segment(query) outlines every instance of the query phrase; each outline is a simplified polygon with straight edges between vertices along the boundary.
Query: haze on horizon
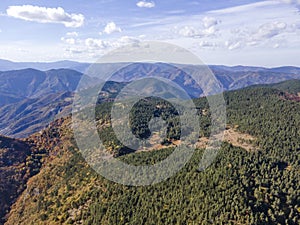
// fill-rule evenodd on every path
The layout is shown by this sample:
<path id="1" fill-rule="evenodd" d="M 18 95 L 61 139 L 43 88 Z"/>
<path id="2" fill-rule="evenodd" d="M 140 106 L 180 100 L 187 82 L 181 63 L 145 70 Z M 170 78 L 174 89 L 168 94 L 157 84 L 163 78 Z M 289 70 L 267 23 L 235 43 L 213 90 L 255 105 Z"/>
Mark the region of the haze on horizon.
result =
<path id="1" fill-rule="evenodd" d="M 178 45 L 187 49 L 196 54 L 205 64 L 242 65 L 276 67 L 287 65 L 300 66 L 299 58 L 300 42 L 300 2 L 296 0 L 277 0 L 257 1 L 251 0 L 223 1 L 196 0 L 192 1 L 177 0 L 155 1 L 140 1 L 92 0 L 88 2 L 81 0 L 76 0 L 71 2 L 54 0 L 46 1 L 25 0 L 21 2 L 16 0 L 2 0 L 0 4 L 0 58 L 13 61 L 26 62 L 32 61 L 43 62 L 66 60 L 85 62 L 95 62 L 105 53 L 121 46 L 138 43 L 145 40 L 166 42 Z"/>

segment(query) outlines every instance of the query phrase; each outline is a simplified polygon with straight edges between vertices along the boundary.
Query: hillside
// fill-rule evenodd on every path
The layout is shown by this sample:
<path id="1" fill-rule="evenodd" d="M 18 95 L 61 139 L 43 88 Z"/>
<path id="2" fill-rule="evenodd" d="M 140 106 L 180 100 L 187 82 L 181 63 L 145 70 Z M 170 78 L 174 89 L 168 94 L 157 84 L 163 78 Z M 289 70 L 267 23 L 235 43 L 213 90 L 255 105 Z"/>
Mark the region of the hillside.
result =
<path id="1" fill-rule="evenodd" d="M 0 133 L 7 136 L 19 137 L 26 137 L 32 134 L 41 130 L 45 127 L 56 118 L 60 117 L 67 114 L 71 113 L 71 107 L 73 100 L 73 94 L 70 92 L 65 92 L 63 93 L 54 93 L 43 96 L 39 98 L 27 98 L 16 103 L 9 104 L 2 107 L 0 107 L 0 120 L 2 121 L 0 125 Z"/>
<path id="2" fill-rule="evenodd" d="M 66 116 L 71 113 L 74 94 L 73 92 L 65 92 L 61 93 L 54 93 L 43 96 L 36 98 L 26 98 L 15 103 L 8 104 L 0 107 L 0 119 L 3 121 L 0 125 L 0 134 L 8 136 L 18 138 L 23 138 L 27 137 L 32 134 L 41 130 L 46 127 L 49 123 L 56 119 L 61 117 Z M 100 92 L 98 101 L 101 102 L 112 101 L 123 87 L 127 84 L 125 83 L 107 82 L 103 87 L 101 92 Z M 98 86 L 93 87 L 97 88 Z"/>
<path id="3" fill-rule="evenodd" d="M 31 69 L 26 69 L 22 70 L 19 70 L 0 72 L 0 96 L 4 96 L 4 100 L 0 97 L 0 107 L 9 103 L 8 95 L 12 100 L 11 104 L 16 102 L 15 99 L 19 100 L 23 100 L 29 98 L 33 98 L 44 97 L 45 95 L 62 92 L 72 92 L 76 90 L 78 83 L 82 77 L 83 74 L 73 70 L 63 69 L 45 71 L 45 72 L 37 70 Z M 86 85 L 87 87 L 93 85 L 98 82 L 96 78 L 86 78 L 87 83 Z"/>
<path id="4" fill-rule="evenodd" d="M 227 106 L 228 123 L 236 128 L 239 132 L 251 135 L 255 138 L 256 151 L 249 151 L 226 142 L 224 143 L 215 162 L 205 172 L 198 172 L 198 166 L 202 153 L 201 149 L 197 150 L 192 159 L 180 172 L 173 177 L 161 183 L 147 187 L 129 187 L 113 183 L 96 174 L 83 160 L 76 146 L 72 135 L 70 118 L 60 119 L 53 123 L 43 132 L 33 135 L 27 140 L 40 148 L 45 148 L 50 156 L 46 158 L 40 173 L 28 180 L 26 190 L 22 193 L 10 212 L 6 224 L 150 224 L 181 224 L 185 223 L 206 224 L 287 224 L 296 225 L 300 223 L 300 160 L 299 155 L 300 147 L 299 136 L 300 118 L 299 114 L 300 103 L 290 100 L 283 99 L 284 92 L 268 87 L 254 87 L 247 89 L 229 92 L 225 94 Z M 151 164 L 165 158 L 174 149 L 169 148 L 159 151 L 144 152 L 131 154 L 119 157 L 119 159 L 135 165 L 146 164 Z M 204 137 L 209 133 L 209 113 L 201 116 Z M 202 98 L 194 101 L 201 112 L 208 107 L 207 102 Z M 98 117 L 104 119 L 106 105 L 110 104 L 105 102 Z"/>
<path id="5" fill-rule="evenodd" d="M 279 83 L 271 85 L 271 87 L 288 93 L 291 94 L 295 94 L 296 96 L 299 92 L 300 94 L 300 80 L 290 80 L 288 81 Z"/>
<path id="6" fill-rule="evenodd" d="M 73 70 L 65 69 L 49 70 L 45 72 L 33 69 L 25 69 L 23 70 L 19 70 L 0 72 L 0 117 L 2 121 L 0 125 L 0 133 L 3 135 L 8 135 L 14 137 L 25 137 L 38 131 L 47 125 L 61 113 L 70 113 L 73 99 L 73 94 L 77 87 L 80 80 L 84 78 L 85 82 L 82 87 L 91 87 L 101 82 L 96 78 L 92 78 Z"/>
<path id="7" fill-rule="evenodd" d="M 0 136 L 0 198 L 0 224 L 3 224 L 5 214 L 9 211 L 11 205 L 15 202 L 17 198 L 23 191 L 26 187 L 26 183 L 29 178 L 34 175 L 38 172 L 41 165 L 40 157 L 44 151 L 37 151 L 27 142 Z M 32 155 L 33 152 L 37 152 L 41 155 Z"/>

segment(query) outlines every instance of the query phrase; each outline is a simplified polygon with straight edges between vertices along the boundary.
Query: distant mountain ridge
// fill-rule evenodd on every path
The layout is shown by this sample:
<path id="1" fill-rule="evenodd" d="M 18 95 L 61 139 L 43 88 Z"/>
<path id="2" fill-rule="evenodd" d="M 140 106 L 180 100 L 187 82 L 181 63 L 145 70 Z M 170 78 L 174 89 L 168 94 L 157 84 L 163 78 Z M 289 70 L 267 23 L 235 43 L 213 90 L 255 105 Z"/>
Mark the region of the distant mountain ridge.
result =
<path id="1" fill-rule="evenodd" d="M 21 70 L 17 70 L 0 72 L 0 117 L 1 121 L 0 126 L 0 133 L 4 135 L 15 137 L 25 137 L 44 128 L 49 123 L 58 116 L 58 114 L 71 112 L 70 107 L 73 100 L 73 94 L 77 87 L 80 80 L 84 77 L 84 81 L 82 87 L 90 87 L 100 83 L 99 79 L 86 76 L 77 71 L 69 69 L 53 69 L 46 71 L 41 71 L 34 69 L 23 69 Z"/>
<path id="2" fill-rule="evenodd" d="M 72 61 L 67 60 L 54 62 L 15 62 L 7 60 L 0 59 L 0 71 L 19 70 L 30 68 L 38 70 L 45 71 L 53 69 L 59 69 L 63 68 L 67 69 L 71 69 L 75 70 L 79 72 L 84 72 L 90 65 L 90 63 L 83 63 Z"/>
<path id="3" fill-rule="evenodd" d="M 45 71 L 53 69 L 60 69 L 62 68 L 75 70 L 79 72 L 83 73 L 94 63 L 82 62 L 78 62 L 69 60 L 65 60 L 52 62 L 15 62 L 8 60 L 0 59 L 0 71 L 18 70 L 30 68 L 38 70 Z M 285 66 L 270 68 L 259 66 L 247 66 L 239 65 L 235 66 L 215 65 L 208 65 L 209 68 L 213 70 L 223 70 L 229 72 L 248 72 L 269 71 L 285 73 L 298 74 L 300 73 L 300 67 L 292 66 Z"/>
<path id="4" fill-rule="evenodd" d="M 209 65 L 209 67 L 225 90 L 231 90 L 238 89 L 257 84 L 267 84 L 276 83 L 288 80 L 296 79 L 300 79 L 300 67 L 286 66 L 271 68 L 248 66 L 240 66 Z M 184 89 L 192 96 L 197 97 L 199 94 L 199 87 L 196 83 L 191 81 L 189 75 L 170 64 L 164 63 L 132 63 L 125 67 L 116 72 L 111 80 L 119 82 L 128 82 L 147 76 L 155 76 L 155 73 L 160 73 L 160 77 L 166 78 L 176 82 L 176 80 L 184 85 Z M 47 72 L 64 70 L 68 71 L 74 75 L 75 71 L 89 75 L 88 69 L 93 63 L 84 63 L 67 60 L 47 63 L 39 62 L 14 62 L 0 59 L 0 71 L 14 70 L 15 71 L 25 72 L 30 69 Z M 17 96 L 11 95 L 8 93 L 2 93 L 2 87 L 0 87 L 0 97 L 4 103 L 10 102 L 16 102 L 20 100 Z M 102 64 L 104 69 L 107 64 L 106 64 Z M 190 65 L 186 65 L 186 67 L 190 67 Z M 181 82 L 177 80 L 181 78 Z M 1 74 L 5 72 L 0 72 Z"/>
<path id="5" fill-rule="evenodd" d="M 77 87 L 79 82 L 85 81 L 81 88 L 93 87 L 103 82 L 100 78 L 85 75 L 81 72 L 66 67 L 86 68 L 91 64 L 68 61 L 63 61 L 54 63 L 24 63 L 16 64 L 23 66 L 28 66 L 32 67 L 37 66 L 45 68 L 55 67 L 49 70 L 43 71 L 31 68 L 18 70 L 4 71 L 0 72 L 0 118 L 2 121 L 0 125 L 0 134 L 16 137 L 25 137 L 43 128 L 61 112 L 70 113 L 71 109 L 73 94 Z M 185 65 L 187 69 L 183 71 L 173 65 L 162 63 L 134 63 L 124 67 L 115 73 L 109 79 L 115 82 L 110 83 L 104 98 L 109 98 L 113 99 L 124 85 L 138 79 L 149 77 L 162 77 L 175 83 L 185 90 L 189 95 L 195 98 L 203 95 L 201 88 L 191 77 L 188 73 L 189 69 L 193 69 L 193 65 Z M 230 66 L 210 66 L 210 68 L 224 90 L 233 90 L 255 85 L 269 84 L 282 82 L 288 80 L 300 79 L 300 68 L 294 67 L 285 67 L 271 68 L 240 66 L 231 67 Z M 15 64 L 9 61 L 0 60 L 0 71 L 7 66 L 14 66 Z M 157 87 L 152 90 L 160 89 L 167 94 L 168 89 L 162 90 L 162 87 Z M 104 72 L 108 64 L 103 64 Z M 101 77 L 101 73 L 96 75 Z"/>
<path id="6" fill-rule="evenodd" d="M 48 94 L 63 92 L 71 92 L 75 91 L 79 82 L 84 75 L 81 73 L 74 70 L 66 69 L 54 69 L 46 71 L 41 71 L 34 69 L 24 69 L 20 70 L 16 70 L 10 71 L 0 72 L 0 106 L 2 106 L 10 103 L 14 103 L 27 98 L 35 98 L 42 97 Z M 83 79 L 86 81 L 86 87 L 93 85 L 99 82 L 96 78 L 92 78 L 88 77 L 87 79 Z"/>

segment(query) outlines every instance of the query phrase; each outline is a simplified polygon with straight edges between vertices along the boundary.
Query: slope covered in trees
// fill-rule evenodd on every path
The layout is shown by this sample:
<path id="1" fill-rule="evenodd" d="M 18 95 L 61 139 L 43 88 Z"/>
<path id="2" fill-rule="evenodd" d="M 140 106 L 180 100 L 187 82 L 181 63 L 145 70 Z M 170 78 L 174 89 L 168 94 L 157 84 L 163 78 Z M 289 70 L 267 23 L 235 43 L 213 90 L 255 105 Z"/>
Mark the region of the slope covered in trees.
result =
<path id="1" fill-rule="evenodd" d="M 155 185 L 146 187 L 129 187 L 111 182 L 96 174 L 86 163 L 81 156 L 72 135 L 70 118 L 61 119 L 39 134 L 31 137 L 31 141 L 41 148 L 46 149 L 49 156 L 45 158 L 45 162 L 39 174 L 30 179 L 25 190 L 13 207 L 8 217 L 7 224 L 296 224 L 300 224 L 300 113 L 300 102 L 284 99 L 285 92 L 275 89 L 264 87 L 256 87 L 225 93 L 227 108 L 228 124 L 236 127 L 240 132 L 247 133 L 255 137 L 255 143 L 259 148 L 255 151 L 247 151 L 224 142 L 217 158 L 209 168 L 202 172 L 198 172 L 198 166 L 203 150 L 198 148 L 193 156 L 191 161 L 177 174 L 165 181 Z M 135 165 L 146 164 L 152 164 L 165 158 L 173 151 L 172 147 L 164 150 L 129 154 L 115 154 L 122 160 Z M 195 100 L 199 112 L 207 112 L 201 115 L 201 136 L 208 136 L 210 129 L 209 105 L 203 98 Z M 96 110 L 101 128 L 109 129 L 109 103 L 105 103 Z M 111 134 L 100 131 L 100 135 L 108 141 Z M 145 131 L 142 125 L 140 130 L 136 134 L 142 137 Z M 123 150 L 121 145 L 116 151 Z M 175 137 L 170 132 L 170 138 Z"/>
<path id="2" fill-rule="evenodd" d="M 17 198 L 23 191 L 26 187 L 26 183 L 28 179 L 38 173 L 42 163 L 41 159 L 45 152 L 41 150 L 36 149 L 28 142 L 9 138 L 0 136 L 0 197 L 0 225 L 5 221 L 5 214 L 9 212 L 11 205 L 15 202 Z"/>

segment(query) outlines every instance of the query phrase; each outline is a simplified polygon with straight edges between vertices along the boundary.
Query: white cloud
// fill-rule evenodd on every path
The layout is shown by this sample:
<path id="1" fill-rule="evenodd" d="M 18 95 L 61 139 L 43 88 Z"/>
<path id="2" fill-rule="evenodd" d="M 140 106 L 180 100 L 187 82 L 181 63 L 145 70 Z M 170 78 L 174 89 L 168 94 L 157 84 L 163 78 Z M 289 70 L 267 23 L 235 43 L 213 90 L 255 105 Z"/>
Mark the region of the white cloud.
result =
<path id="1" fill-rule="evenodd" d="M 151 8 L 155 7 L 155 3 L 153 1 L 149 2 L 145 1 L 140 1 L 136 4 L 138 7 L 145 8 Z"/>
<path id="2" fill-rule="evenodd" d="M 136 44 L 140 43 L 140 40 L 136 38 L 128 36 L 125 36 L 121 37 L 121 38 L 117 40 L 117 45 L 121 45 L 119 46 L 131 44 Z"/>
<path id="3" fill-rule="evenodd" d="M 199 18 L 195 18 L 191 21 L 187 20 L 188 21 L 183 20 L 184 22 L 180 24 L 184 24 L 185 23 L 190 25 L 180 26 L 175 26 L 173 32 L 180 35 L 180 36 L 192 38 L 200 38 L 205 37 L 212 36 L 216 34 L 218 30 L 217 27 L 221 22 L 222 21 L 212 17 L 207 16 L 203 17 L 203 16 Z"/>
<path id="4" fill-rule="evenodd" d="M 76 48 L 65 48 L 64 50 L 69 53 L 74 54 L 80 54 L 84 53 L 84 51 Z"/>
<path id="5" fill-rule="evenodd" d="M 204 41 L 200 41 L 199 44 L 199 46 L 204 48 L 209 47 L 216 47 L 217 45 L 218 44 L 214 42 Z"/>
<path id="6" fill-rule="evenodd" d="M 67 31 L 66 36 L 73 37 L 78 37 L 78 33 L 76 32 L 68 32 Z"/>
<path id="7" fill-rule="evenodd" d="M 223 9 L 210 11 L 209 13 L 216 14 L 230 14 L 241 13 L 247 11 L 252 11 L 258 9 L 259 9 L 270 6 L 278 5 L 280 3 L 272 0 L 267 0 L 269 1 L 265 1 L 254 3 L 238 6 L 226 8 Z"/>
<path id="8" fill-rule="evenodd" d="M 210 36 L 215 34 L 218 30 L 215 26 L 212 26 L 208 28 L 203 30 L 202 33 L 204 36 Z"/>
<path id="9" fill-rule="evenodd" d="M 184 37 L 197 38 L 207 37 L 215 35 L 217 33 L 218 29 L 214 26 L 209 27 L 205 29 L 199 28 L 197 28 L 193 26 L 185 26 L 180 28 L 174 31 L 176 32 L 176 33 Z"/>
<path id="10" fill-rule="evenodd" d="M 180 35 L 186 37 L 200 37 L 202 36 L 202 32 L 198 29 L 197 29 L 192 26 L 186 26 L 182 28 L 178 31 L 179 36 Z"/>
<path id="11" fill-rule="evenodd" d="M 108 47 L 109 47 L 109 43 L 101 39 L 100 39 L 89 38 L 85 39 L 85 44 L 88 48 L 95 49 L 104 49 Z"/>
<path id="12" fill-rule="evenodd" d="M 171 11 L 166 11 L 166 14 L 172 15 L 181 14 L 185 13 L 187 11 L 185 10 L 169 10 Z"/>
<path id="13" fill-rule="evenodd" d="M 225 45 L 228 49 L 229 50 L 233 50 L 238 49 L 242 47 L 243 47 L 243 45 L 241 41 L 227 41 L 226 40 Z"/>
<path id="14" fill-rule="evenodd" d="M 70 46 L 67 46 L 64 50 L 66 54 L 73 54 L 80 55 L 78 54 L 84 55 L 87 57 L 95 57 L 93 56 L 99 57 L 104 54 L 112 50 L 123 46 L 130 45 L 135 46 L 139 44 L 140 43 L 140 39 L 136 37 L 126 36 L 122 36 L 121 38 L 106 40 L 98 38 L 91 38 L 70 40 L 74 38 L 62 38 L 62 41 L 67 42 L 65 43 L 69 42 Z"/>
<path id="15" fill-rule="evenodd" d="M 215 26 L 211 26 L 211 27 L 205 29 L 197 28 L 196 28 L 192 26 L 185 26 L 181 28 L 176 32 L 180 35 L 184 37 L 197 38 L 205 37 L 214 35 L 218 30 L 217 30 Z"/>
<path id="16" fill-rule="evenodd" d="M 257 41 L 250 41 L 245 44 L 248 46 L 255 46 L 259 44 Z"/>
<path id="17" fill-rule="evenodd" d="M 274 22 L 268 22 L 256 27 L 251 27 L 247 29 L 244 28 L 243 30 L 236 28 L 238 29 L 231 29 L 230 33 L 231 35 L 227 38 L 231 41 L 226 41 L 225 43 L 225 47 L 229 50 L 239 49 L 241 48 L 248 47 L 261 46 L 268 47 L 277 46 L 275 42 L 278 42 L 278 38 L 274 38 L 281 34 L 287 34 L 287 27 L 288 27 L 286 23 L 277 21 L 272 21 Z"/>
<path id="18" fill-rule="evenodd" d="M 32 21 L 42 23 L 58 23 L 63 24 L 67 27 L 81 27 L 84 23 L 84 16 L 81 14 L 70 14 L 65 12 L 63 8 L 60 7 L 56 8 L 50 8 L 28 5 L 24 5 L 20 6 L 9 6 L 7 10 L 6 11 L 7 15 L 15 18 L 22 19 L 28 21 Z"/>
<path id="19" fill-rule="evenodd" d="M 61 40 L 68 44 L 73 45 L 77 42 L 76 41 L 74 38 L 66 38 L 62 37 Z"/>
<path id="20" fill-rule="evenodd" d="M 103 31 L 104 33 L 109 34 L 116 32 L 122 32 L 121 28 L 117 26 L 114 22 L 109 22 L 106 26 Z"/>
<path id="21" fill-rule="evenodd" d="M 299 10 L 295 7 L 298 0 L 285 1 L 286 5 L 282 2 L 286 0 L 268 0 L 250 4 L 242 5 L 234 7 L 224 8 L 220 10 L 206 12 L 204 15 L 212 19 L 205 19 L 199 15 L 198 18 L 202 20 L 203 27 L 207 26 L 208 27 L 210 23 L 205 24 L 206 21 L 211 21 L 212 27 L 218 28 L 218 32 L 211 30 L 211 33 L 216 34 L 210 39 L 202 38 L 200 39 L 218 43 L 221 43 L 212 49 L 218 49 L 219 51 L 245 49 L 248 51 L 259 51 L 263 49 L 267 51 L 271 50 L 276 47 L 280 47 L 280 49 L 291 49 L 299 45 L 300 43 L 297 39 L 299 39 L 300 27 L 296 26 L 299 19 Z M 206 43 L 201 43 L 199 47 L 205 47 Z M 233 51 L 233 54 L 244 52 L 244 51 Z M 189 21 L 185 21 L 186 24 Z"/>
<path id="22" fill-rule="evenodd" d="M 109 40 L 111 41 L 106 40 L 90 38 L 85 39 L 84 44 L 85 42 L 85 46 L 89 47 L 91 49 L 105 49 L 107 50 L 131 44 L 134 45 L 139 43 L 141 41 L 137 38 L 128 36 L 123 36 L 123 37 L 113 40 Z"/>
<path id="23" fill-rule="evenodd" d="M 141 40 L 142 39 L 146 38 L 147 35 L 143 34 L 142 34 L 138 36 Z"/>
<path id="24" fill-rule="evenodd" d="M 279 0 L 279 2 L 285 3 L 285 4 L 300 5 L 300 0 Z"/>
<path id="25" fill-rule="evenodd" d="M 219 22 L 216 18 L 212 17 L 204 17 L 202 20 L 203 24 L 205 28 L 209 28 L 218 24 Z"/>
<path id="26" fill-rule="evenodd" d="M 149 26 L 160 25 L 161 23 L 161 21 L 150 21 L 146 22 L 142 22 L 131 25 L 131 27 L 136 28 L 145 26 Z"/>
<path id="27" fill-rule="evenodd" d="M 252 37 L 253 40 L 262 40 L 269 39 L 275 36 L 280 34 L 280 33 L 284 32 L 287 26 L 286 23 L 276 21 L 274 22 L 266 23 L 260 26 L 258 30 Z"/>

